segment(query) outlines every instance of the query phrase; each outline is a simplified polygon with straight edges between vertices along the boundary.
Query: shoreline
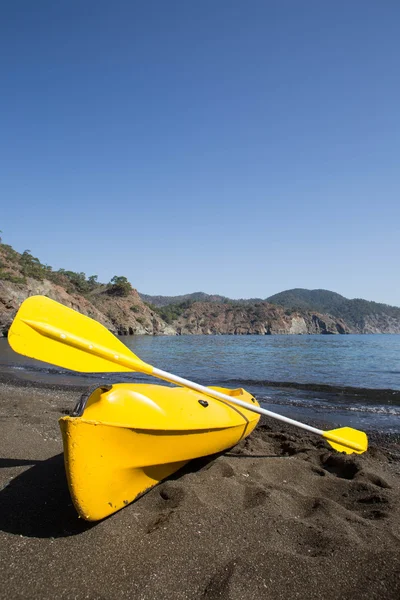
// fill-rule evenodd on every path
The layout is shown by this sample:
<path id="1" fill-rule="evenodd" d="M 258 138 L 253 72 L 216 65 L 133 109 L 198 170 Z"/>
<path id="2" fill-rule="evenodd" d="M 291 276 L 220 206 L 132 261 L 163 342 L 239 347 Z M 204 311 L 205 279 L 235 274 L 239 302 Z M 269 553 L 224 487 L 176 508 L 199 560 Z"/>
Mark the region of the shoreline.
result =
<path id="1" fill-rule="evenodd" d="M 369 599 L 396 600 L 400 594 L 400 437 L 387 434 L 372 434 L 367 454 L 346 456 L 331 451 L 324 440 L 270 419 L 261 422 L 251 436 L 223 455 L 189 462 L 187 467 L 108 519 L 91 525 L 78 518 L 69 496 L 63 467 L 62 444 L 57 420 L 62 414 L 73 409 L 81 391 L 67 386 L 20 384 L 2 377 L 0 389 L 0 510 L 0 597 L 74 598 L 109 599 L 117 597 L 138 598 L 145 600 L 202 598 L 235 600 L 269 598 L 276 600 L 293 597 L 315 600 L 322 598 L 349 600 L 357 596 Z"/>
<path id="2" fill-rule="evenodd" d="M 72 411 L 79 399 L 81 394 L 88 392 L 88 390 L 94 389 L 103 383 L 99 382 L 95 383 L 94 379 L 88 385 L 61 383 L 52 383 L 40 381 L 36 381 L 32 379 L 24 379 L 12 373 L 7 373 L 0 370 L 0 387 L 8 386 L 12 389 L 31 389 L 38 393 L 51 395 L 52 393 L 59 394 L 65 394 L 71 405 L 70 410 Z M 378 442 L 395 443 L 400 443 L 400 432 L 387 432 L 373 426 L 366 430 L 369 438 Z M 318 418 L 319 414 L 315 417 L 305 417 L 300 419 L 312 426 L 324 429 L 332 429 L 333 425 L 328 419 Z M 275 409 L 278 414 L 285 414 L 280 405 L 277 404 Z M 268 421 L 273 428 L 275 422 L 271 417 Z M 288 430 L 299 431 L 294 427 L 288 427 Z M 162 384 L 161 381 L 154 379 L 154 383 Z M 359 388 L 342 388 L 354 391 Z M 277 423 L 277 427 L 283 426 L 283 423 Z M 360 388 L 360 393 L 365 391 L 365 388 Z M 393 392 L 393 390 L 377 390 L 381 391 Z M 261 417 L 261 422 L 264 422 L 265 417 Z M 140 383 L 138 380 L 131 383 Z M 315 386 L 318 388 L 328 386 Z"/>

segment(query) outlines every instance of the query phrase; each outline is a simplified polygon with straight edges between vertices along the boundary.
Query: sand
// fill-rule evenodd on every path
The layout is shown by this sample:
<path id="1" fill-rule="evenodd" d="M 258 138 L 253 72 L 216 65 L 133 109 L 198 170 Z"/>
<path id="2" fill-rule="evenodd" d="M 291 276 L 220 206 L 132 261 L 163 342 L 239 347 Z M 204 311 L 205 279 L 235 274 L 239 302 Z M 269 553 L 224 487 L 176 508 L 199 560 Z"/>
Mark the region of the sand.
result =
<path id="1" fill-rule="evenodd" d="M 356 598 L 398 600 L 400 595 L 400 444 L 395 437 L 374 435 L 369 453 L 353 458 L 331 452 L 325 442 L 271 421 L 260 425 L 252 436 L 224 455 L 190 463 L 189 467 L 110 518 L 96 524 L 90 524 L 78 519 L 70 500 L 63 469 L 62 446 L 57 420 L 62 413 L 72 409 L 79 393 L 66 388 L 35 387 L 31 384 L 3 379 L 0 389 L 0 598 L 178 599 L 301 599 L 348 600 Z"/>

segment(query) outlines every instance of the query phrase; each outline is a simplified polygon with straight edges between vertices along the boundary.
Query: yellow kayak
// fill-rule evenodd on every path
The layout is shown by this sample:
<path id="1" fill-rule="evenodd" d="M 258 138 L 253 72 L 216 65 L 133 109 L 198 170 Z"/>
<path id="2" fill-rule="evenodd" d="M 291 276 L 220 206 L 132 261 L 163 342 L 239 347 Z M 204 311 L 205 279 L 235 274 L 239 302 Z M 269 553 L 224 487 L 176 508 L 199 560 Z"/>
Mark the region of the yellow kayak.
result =
<path id="1" fill-rule="evenodd" d="M 77 511 L 82 518 L 91 521 L 100 520 L 121 509 L 167 477 L 181 468 L 190 460 L 223 451 L 233 446 L 250 434 L 258 423 L 260 415 L 246 409 L 186 388 L 147 384 L 116 384 L 98 388 L 88 397 L 83 397 L 71 416 L 62 417 L 59 421 L 63 438 L 65 466 L 71 496 Z M 242 388 L 233 390 L 215 387 L 211 389 L 258 407 L 257 401 Z"/>

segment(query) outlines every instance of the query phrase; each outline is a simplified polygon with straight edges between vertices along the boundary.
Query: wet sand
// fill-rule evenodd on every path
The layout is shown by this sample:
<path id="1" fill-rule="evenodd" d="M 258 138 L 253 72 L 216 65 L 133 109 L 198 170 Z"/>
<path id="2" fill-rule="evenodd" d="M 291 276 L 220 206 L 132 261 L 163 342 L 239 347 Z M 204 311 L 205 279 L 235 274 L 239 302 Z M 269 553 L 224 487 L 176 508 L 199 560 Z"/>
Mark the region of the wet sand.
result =
<path id="1" fill-rule="evenodd" d="M 224 455 L 190 463 L 187 468 L 118 513 L 95 525 L 79 520 L 70 501 L 63 468 L 62 447 L 57 418 L 72 409 L 79 395 L 78 390 L 34 386 L 3 378 L 0 389 L 0 598 L 179 599 L 303 599 L 348 600 L 356 598 L 397 600 L 400 596 L 400 444 L 396 437 L 371 435 L 371 449 L 364 456 L 348 457 L 331 452 L 324 441 L 271 421 L 260 424 L 252 436 Z"/>

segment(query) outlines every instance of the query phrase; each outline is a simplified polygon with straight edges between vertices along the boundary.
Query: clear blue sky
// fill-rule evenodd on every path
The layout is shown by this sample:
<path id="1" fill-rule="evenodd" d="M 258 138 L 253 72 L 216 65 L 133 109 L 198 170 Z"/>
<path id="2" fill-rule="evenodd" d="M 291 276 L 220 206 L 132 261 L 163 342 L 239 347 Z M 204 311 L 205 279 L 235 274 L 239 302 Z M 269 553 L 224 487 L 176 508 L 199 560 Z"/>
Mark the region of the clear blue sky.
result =
<path id="1" fill-rule="evenodd" d="M 294 287 L 331 289 L 348 297 L 362 297 L 400 306 L 399 260 L 400 256 L 400 7 L 399 1 L 223 0 L 124 0 L 17 0 L 2 4 L 0 26 L 0 225 L 4 240 L 20 251 L 28 249 L 45 264 L 97 275 L 102 282 L 124 274 L 141 293 L 172 295 L 197 291 L 240 297 L 264 297 Z"/>

